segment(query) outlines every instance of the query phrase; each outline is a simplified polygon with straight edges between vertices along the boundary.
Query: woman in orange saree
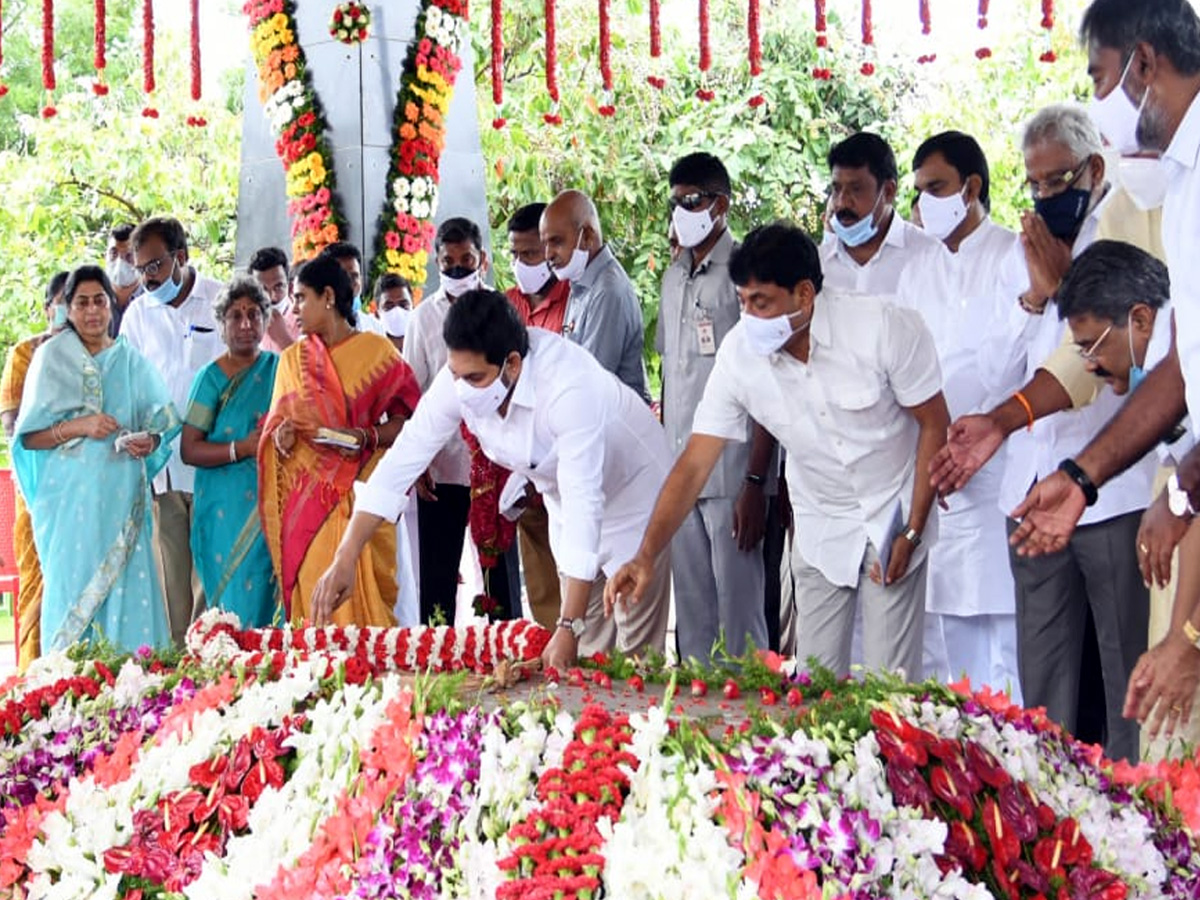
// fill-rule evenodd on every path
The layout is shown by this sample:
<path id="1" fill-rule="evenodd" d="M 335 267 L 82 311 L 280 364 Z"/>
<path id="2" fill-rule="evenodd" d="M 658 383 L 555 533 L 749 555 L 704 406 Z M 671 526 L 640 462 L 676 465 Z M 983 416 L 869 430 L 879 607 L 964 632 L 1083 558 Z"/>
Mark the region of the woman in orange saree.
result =
<path id="1" fill-rule="evenodd" d="M 355 480 L 365 478 L 415 407 L 420 394 L 414 374 L 385 337 L 356 331 L 351 282 L 336 260 L 320 256 L 302 265 L 294 275 L 294 308 L 304 336 L 280 355 L 272 402 L 259 445 L 259 498 L 263 529 L 280 584 L 285 611 L 292 623 L 310 619 L 310 601 L 316 582 L 330 564 L 352 515 L 352 490 Z M 391 626 L 397 594 L 395 528 L 383 528 L 358 560 L 355 593 L 334 618 L 338 625 Z"/>
<path id="2" fill-rule="evenodd" d="M 43 581 L 40 563 L 34 541 L 32 519 L 19 489 L 16 494 L 13 545 L 18 571 L 19 584 L 14 613 L 19 643 L 17 650 L 18 669 L 22 672 L 40 655 L 40 624 Z M 18 343 L 11 349 L 0 378 L 0 419 L 6 436 L 11 442 L 29 368 L 35 349 L 65 326 L 67 308 L 60 295 L 70 273 L 63 271 L 55 274 L 47 286 L 44 308 L 47 316 L 48 330 Z"/>

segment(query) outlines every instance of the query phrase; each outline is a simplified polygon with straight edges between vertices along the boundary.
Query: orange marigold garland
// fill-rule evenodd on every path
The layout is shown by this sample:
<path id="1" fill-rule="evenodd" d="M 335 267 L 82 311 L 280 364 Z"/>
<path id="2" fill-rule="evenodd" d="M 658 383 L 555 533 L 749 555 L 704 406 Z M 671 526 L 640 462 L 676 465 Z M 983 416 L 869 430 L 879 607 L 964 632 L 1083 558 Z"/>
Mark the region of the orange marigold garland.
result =
<path id="1" fill-rule="evenodd" d="M 381 215 L 372 272 L 395 272 L 413 284 L 414 298 L 419 301 L 435 230 L 433 220 L 437 210 L 440 156 L 445 144 L 445 123 L 456 77 L 461 67 L 460 50 L 469 38 L 466 0 L 424 0 L 402 76 L 395 109 L 393 142 L 384 208 Z"/>
<path id="2" fill-rule="evenodd" d="M 293 263 L 313 258 L 329 244 L 340 239 L 343 218 L 335 188 L 331 153 L 326 136 L 327 124 L 310 82 L 303 51 L 297 39 L 294 0 L 247 0 L 241 8 L 249 20 L 252 54 L 257 68 L 260 100 L 272 131 L 277 136 L 276 149 L 286 171 L 287 210 L 291 223 Z"/>

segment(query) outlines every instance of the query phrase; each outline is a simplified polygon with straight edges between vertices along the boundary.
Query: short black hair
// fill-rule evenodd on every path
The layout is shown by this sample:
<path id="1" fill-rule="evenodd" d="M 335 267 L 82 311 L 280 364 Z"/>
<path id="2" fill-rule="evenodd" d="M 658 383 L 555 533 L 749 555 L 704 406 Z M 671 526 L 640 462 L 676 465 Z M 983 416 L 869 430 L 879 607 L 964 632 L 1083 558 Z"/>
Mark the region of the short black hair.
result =
<path id="1" fill-rule="evenodd" d="M 453 217 L 446 220 L 438 227 L 435 239 L 435 254 L 446 244 L 471 242 L 479 251 L 483 252 L 483 238 L 479 226 L 472 221 L 464 217 Z"/>
<path id="2" fill-rule="evenodd" d="M 374 288 L 374 295 L 377 299 L 382 297 L 386 291 L 396 289 L 406 289 L 411 292 L 411 284 L 406 278 L 396 273 L 390 272 L 386 272 L 377 279 Z"/>
<path id="3" fill-rule="evenodd" d="M 115 242 L 124 242 L 129 240 L 136 226 L 132 223 L 127 222 L 120 223 L 112 227 L 109 232 L 109 238 Z"/>
<path id="4" fill-rule="evenodd" d="M 867 167 L 880 187 L 887 180 L 898 181 L 898 171 L 894 152 L 888 143 L 878 135 L 868 132 L 859 132 L 845 139 L 831 148 L 827 157 L 828 166 L 831 171 L 835 166 L 845 168 L 856 168 Z"/>
<path id="5" fill-rule="evenodd" d="M 145 220 L 134 229 L 131 234 L 131 241 L 135 251 L 147 240 L 153 237 L 158 237 L 165 245 L 168 253 L 174 253 L 187 250 L 187 239 L 185 230 L 179 220 L 169 217 L 156 216 Z"/>
<path id="6" fill-rule="evenodd" d="M 257 249 L 252 254 L 248 263 L 248 271 L 252 273 L 259 272 L 265 272 L 282 265 L 285 275 L 289 273 L 290 267 L 288 257 L 282 249 L 272 246 Z"/>
<path id="7" fill-rule="evenodd" d="M 528 331 L 515 308 L 503 294 L 489 289 L 478 289 L 466 292 L 452 303 L 443 325 L 443 338 L 448 349 L 481 353 L 490 364 L 501 366 L 510 353 L 515 351 L 523 358 L 527 355 L 529 344 Z"/>
<path id="8" fill-rule="evenodd" d="M 990 211 L 990 179 L 988 163 L 983 150 L 977 141 L 971 136 L 957 130 L 948 130 L 935 135 L 925 140 L 918 148 L 914 155 L 912 167 L 915 173 L 934 153 L 941 154 L 949 165 L 955 169 L 964 183 L 970 175 L 978 175 L 982 183 L 979 199 L 984 208 Z"/>
<path id="9" fill-rule="evenodd" d="M 322 253 L 299 266 L 294 275 L 295 281 L 320 293 L 327 287 L 333 288 L 336 311 L 351 325 L 356 327 L 357 319 L 353 304 L 353 290 L 350 278 L 335 257 L 327 252 Z"/>
<path id="10" fill-rule="evenodd" d="M 507 233 L 520 233 L 539 230 L 541 217 L 548 204 L 541 202 L 536 202 L 521 207 L 512 215 L 507 224 Z"/>
<path id="11" fill-rule="evenodd" d="M 62 292 L 70 275 L 69 271 L 57 271 L 50 279 L 47 284 L 45 291 L 44 307 L 48 307 L 53 304 L 55 297 Z"/>
<path id="12" fill-rule="evenodd" d="M 791 291 L 802 280 L 812 282 L 815 292 L 820 292 L 823 285 L 823 275 L 817 246 L 803 230 L 789 222 L 779 221 L 753 229 L 734 252 L 730 261 L 730 277 L 737 286 L 744 286 L 752 280 L 765 284 L 773 284 Z"/>
<path id="13" fill-rule="evenodd" d="M 671 187 L 682 184 L 695 186 L 704 191 L 729 196 L 732 192 L 731 181 L 727 170 L 719 158 L 707 152 L 695 152 L 682 157 L 675 162 L 668 175 L 668 182 Z"/>
<path id="14" fill-rule="evenodd" d="M 361 251 L 355 244 L 345 241 L 337 241 L 329 244 L 321 251 L 321 255 L 325 255 L 335 260 L 342 260 L 352 258 L 356 260 L 361 268 L 363 264 L 363 256 Z"/>
<path id="15" fill-rule="evenodd" d="M 115 290 L 104 268 L 93 264 L 85 264 L 71 271 L 64 284 L 63 291 L 65 300 L 69 304 L 81 284 L 90 281 L 99 282 L 107 295 L 111 305 L 115 300 Z"/>
<path id="16" fill-rule="evenodd" d="M 1174 68 L 1183 76 L 1192 76 L 1200 72 L 1200 16 L 1187 0 L 1094 0 L 1083 15 L 1080 27 L 1080 41 L 1086 47 L 1091 45 L 1119 50 L 1125 60 L 1138 42 L 1144 42 L 1169 60 Z"/>
<path id="17" fill-rule="evenodd" d="M 1056 300 L 1060 319 L 1087 314 L 1123 327 L 1127 322 L 1130 310 L 1136 303 L 1142 303 L 1159 310 L 1169 301 L 1170 285 L 1167 267 L 1152 255 L 1128 243 L 1111 240 L 1099 240 L 1092 244 L 1072 262 L 1056 294 Z"/>

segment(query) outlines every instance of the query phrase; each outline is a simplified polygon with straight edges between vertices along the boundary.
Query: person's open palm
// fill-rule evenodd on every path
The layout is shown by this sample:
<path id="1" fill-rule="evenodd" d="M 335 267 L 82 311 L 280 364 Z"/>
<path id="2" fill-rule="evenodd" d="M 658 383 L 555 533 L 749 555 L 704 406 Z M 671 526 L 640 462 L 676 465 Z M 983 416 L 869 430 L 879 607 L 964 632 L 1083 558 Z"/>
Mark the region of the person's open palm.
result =
<path id="1" fill-rule="evenodd" d="M 1036 484 L 1023 501 L 1010 515 L 1021 523 L 1010 537 L 1010 544 L 1017 548 L 1018 555 L 1033 557 L 1060 551 L 1065 547 L 1085 509 L 1086 503 L 1082 490 L 1065 472 L 1057 471 Z"/>
<path id="2" fill-rule="evenodd" d="M 949 427 L 946 444 L 935 455 L 930 466 L 931 483 L 940 495 L 946 495 L 962 489 L 970 480 L 994 455 L 1004 441 L 1002 430 L 988 415 L 968 415 L 959 418 Z"/>

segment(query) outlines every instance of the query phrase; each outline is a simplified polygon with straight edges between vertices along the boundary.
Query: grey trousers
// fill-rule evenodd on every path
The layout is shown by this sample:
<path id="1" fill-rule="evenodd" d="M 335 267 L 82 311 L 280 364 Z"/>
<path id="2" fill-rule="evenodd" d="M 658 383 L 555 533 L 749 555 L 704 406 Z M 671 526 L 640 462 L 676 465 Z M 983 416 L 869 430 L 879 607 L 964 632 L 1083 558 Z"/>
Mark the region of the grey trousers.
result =
<path id="1" fill-rule="evenodd" d="M 173 645 L 183 646 L 187 630 L 193 620 L 204 612 L 206 603 L 202 585 L 193 564 L 190 540 L 193 494 L 181 491 L 169 491 L 153 496 L 153 525 L 156 560 L 166 599 Z"/>
<path id="2" fill-rule="evenodd" d="M 748 552 L 740 552 L 732 536 L 735 500 L 731 498 L 701 498 L 684 521 L 671 543 L 672 574 L 675 600 L 677 643 L 681 660 L 691 657 L 707 661 L 719 634 L 723 632 L 727 650 L 731 655 L 740 656 L 746 652 L 747 638 L 759 649 L 767 649 L 768 635 L 763 601 L 765 579 L 763 554 L 758 546 Z"/>
<path id="3" fill-rule="evenodd" d="M 1010 561 L 1016 586 L 1017 654 L 1024 703 L 1031 707 L 1045 706 L 1048 717 L 1075 732 L 1086 612 L 1091 607 L 1101 661 L 1107 723 L 1106 755 L 1115 760 L 1123 758 L 1136 762 L 1139 754 L 1139 723 L 1123 718 L 1122 711 L 1129 675 L 1148 642 L 1149 592 L 1141 578 L 1136 559 L 1136 536 L 1142 512 L 1137 511 L 1076 529 L 1065 549 L 1057 553 L 1035 558 L 1020 557 L 1010 550 Z M 1007 521 L 1009 534 L 1016 528 L 1016 521 Z"/>
<path id="4" fill-rule="evenodd" d="M 670 564 L 669 553 L 663 552 L 656 563 L 652 581 L 637 604 L 619 603 L 611 617 L 604 617 L 603 596 L 607 580 L 601 572 L 591 586 L 585 620 L 585 630 L 578 642 L 578 656 L 584 657 L 600 652 L 609 652 L 615 649 L 627 654 L 643 653 L 650 650 L 664 652 L 668 624 L 670 597 Z M 559 575 L 564 600 L 568 584 L 567 579 L 560 571 Z"/>
<path id="5" fill-rule="evenodd" d="M 793 544 L 785 560 L 783 578 L 783 605 L 794 604 L 795 655 L 803 663 L 810 657 L 841 676 L 849 672 L 856 606 L 861 602 L 863 615 L 863 655 L 866 668 L 873 670 L 903 671 L 909 680 L 919 680 L 922 673 L 922 660 L 927 556 L 922 555 L 899 582 L 886 587 L 870 581 L 869 572 L 879 557 L 874 547 L 868 544 L 860 566 L 858 586 L 846 587 L 832 584 L 814 567 L 807 563 Z"/>

